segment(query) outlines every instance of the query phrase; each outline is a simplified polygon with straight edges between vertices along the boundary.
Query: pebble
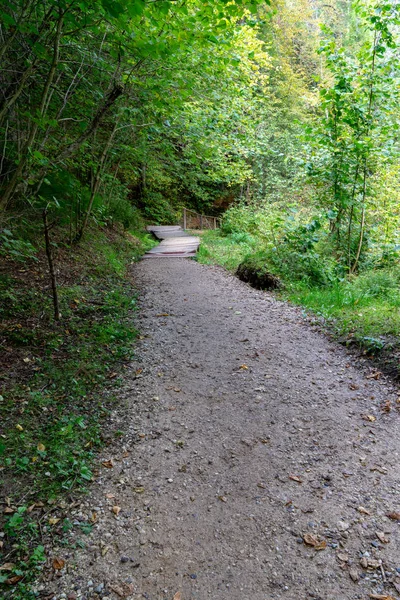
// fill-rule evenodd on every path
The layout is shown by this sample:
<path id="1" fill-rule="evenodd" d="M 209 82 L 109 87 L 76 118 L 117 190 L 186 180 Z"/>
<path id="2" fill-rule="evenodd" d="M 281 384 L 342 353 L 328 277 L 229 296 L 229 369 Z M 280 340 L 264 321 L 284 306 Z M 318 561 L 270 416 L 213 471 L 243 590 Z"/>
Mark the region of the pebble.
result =
<path id="1" fill-rule="evenodd" d="M 130 558 L 129 560 L 129 557 L 125 556 L 121 556 L 120 561 L 121 563 L 125 563 L 129 562 Z"/>

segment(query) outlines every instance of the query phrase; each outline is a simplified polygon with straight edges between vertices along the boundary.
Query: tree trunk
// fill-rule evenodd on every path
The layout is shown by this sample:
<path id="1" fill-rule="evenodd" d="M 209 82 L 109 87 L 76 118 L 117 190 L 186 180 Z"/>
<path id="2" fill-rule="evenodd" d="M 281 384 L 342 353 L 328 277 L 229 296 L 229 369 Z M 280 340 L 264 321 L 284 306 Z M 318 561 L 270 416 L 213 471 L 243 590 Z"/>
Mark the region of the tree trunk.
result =
<path id="1" fill-rule="evenodd" d="M 48 212 L 46 207 L 42 212 L 44 227 L 45 243 L 46 253 L 48 261 L 50 277 L 51 281 L 53 302 L 54 310 L 54 319 L 59 322 L 61 315 L 59 309 L 58 293 L 52 253 L 51 249 L 51 245 L 49 233 L 49 228 L 47 216 Z"/>

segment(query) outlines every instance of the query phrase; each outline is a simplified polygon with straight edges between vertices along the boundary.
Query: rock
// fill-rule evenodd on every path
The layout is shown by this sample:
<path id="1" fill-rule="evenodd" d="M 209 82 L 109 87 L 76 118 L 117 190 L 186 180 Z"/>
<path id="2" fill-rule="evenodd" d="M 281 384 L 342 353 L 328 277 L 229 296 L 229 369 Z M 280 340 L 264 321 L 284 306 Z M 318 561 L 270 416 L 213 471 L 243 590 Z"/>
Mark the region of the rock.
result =
<path id="1" fill-rule="evenodd" d="M 130 558 L 129 560 L 129 557 L 125 556 L 121 556 L 120 561 L 121 563 L 125 563 L 129 562 Z"/>

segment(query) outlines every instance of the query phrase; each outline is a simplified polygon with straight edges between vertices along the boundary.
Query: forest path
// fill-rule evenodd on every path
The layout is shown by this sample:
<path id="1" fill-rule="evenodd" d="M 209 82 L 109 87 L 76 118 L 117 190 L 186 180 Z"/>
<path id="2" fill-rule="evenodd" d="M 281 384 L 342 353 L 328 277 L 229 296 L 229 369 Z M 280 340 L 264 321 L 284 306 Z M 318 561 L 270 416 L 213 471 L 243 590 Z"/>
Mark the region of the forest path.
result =
<path id="1" fill-rule="evenodd" d="M 145 254 L 143 258 L 178 258 L 176 257 L 186 258 L 195 257 L 200 243 L 200 238 L 192 235 L 188 233 L 179 226 L 148 226 L 147 229 L 150 232 L 162 242 L 159 245 L 151 249 Z"/>
<path id="2" fill-rule="evenodd" d="M 381 410 L 388 400 L 394 405 L 397 392 L 389 380 L 374 374 L 367 362 L 358 366 L 342 347 L 329 341 L 303 318 L 301 310 L 250 288 L 221 269 L 179 259 L 144 261 L 134 266 L 133 275 L 141 292 L 138 357 L 119 395 L 125 406 L 114 411 L 113 424 L 129 430 L 126 436 L 103 452 L 101 468 L 90 494 L 75 511 L 75 519 L 87 520 L 94 511 L 98 517 L 90 535 L 84 537 L 87 546 L 74 557 L 71 550 L 59 549 L 69 568 L 51 583 L 55 598 L 123 598 L 157 600 L 341 600 L 368 599 L 373 592 L 399 599 L 399 524 L 385 515 L 400 510 L 400 422 L 397 410 L 387 413 Z M 319 552 L 311 544 L 321 544 Z"/>

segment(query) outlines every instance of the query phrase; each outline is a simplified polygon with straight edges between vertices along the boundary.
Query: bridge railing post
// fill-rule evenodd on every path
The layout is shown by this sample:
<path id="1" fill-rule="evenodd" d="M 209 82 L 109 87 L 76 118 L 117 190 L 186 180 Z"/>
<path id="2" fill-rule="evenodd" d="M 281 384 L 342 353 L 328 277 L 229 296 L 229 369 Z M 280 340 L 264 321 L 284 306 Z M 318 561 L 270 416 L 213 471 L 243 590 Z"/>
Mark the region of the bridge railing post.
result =
<path id="1" fill-rule="evenodd" d="M 187 228 L 187 217 L 186 208 L 183 208 L 183 229 L 186 230 Z"/>

